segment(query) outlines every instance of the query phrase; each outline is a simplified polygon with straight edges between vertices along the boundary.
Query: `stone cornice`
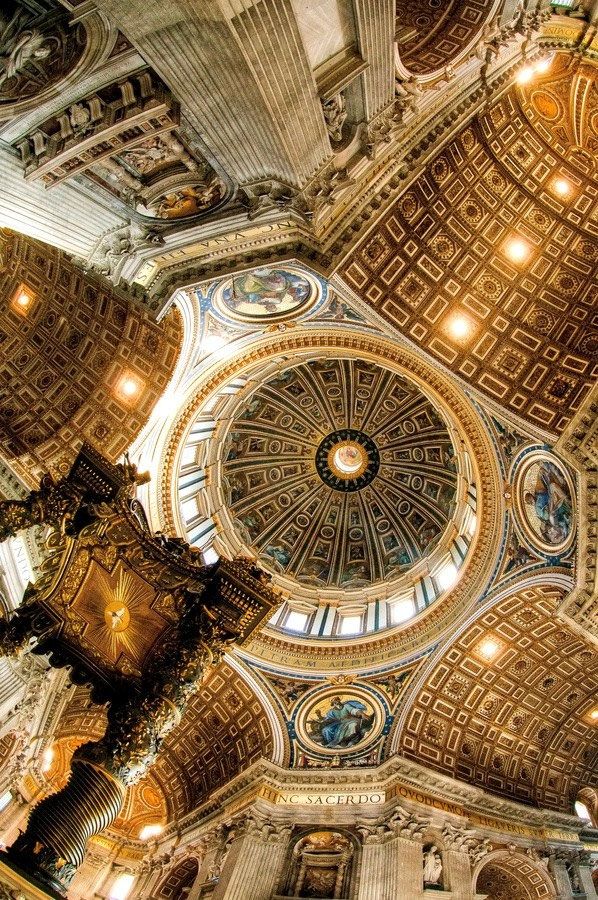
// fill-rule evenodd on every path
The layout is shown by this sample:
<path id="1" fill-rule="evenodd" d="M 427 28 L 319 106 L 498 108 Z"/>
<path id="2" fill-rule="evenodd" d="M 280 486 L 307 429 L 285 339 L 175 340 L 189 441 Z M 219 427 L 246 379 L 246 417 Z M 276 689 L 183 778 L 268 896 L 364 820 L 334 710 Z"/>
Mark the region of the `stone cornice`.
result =
<path id="1" fill-rule="evenodd" d="M 390 818 L 397 803 L 415 815 L 426 814 L 437 826 L 443 819 L 461 827 L 467 825 L 482 831 L 508 835 L 511 840 L 516 836 L 559 843 L 578 842 L 583 823 L 575 816 L 544 809 L 530 808 L 512 801 L 495 797 L 482 790 L 429 770 L 423 766 L 397 755 L 375 768 L 362 769 L 290 770 L 281 768 L 266 760 L 259 761 L 211 796 L 209 800 L 176 826 L 169 826 L 159 844 L 167 846 L 174 840 L 183 850 L 218 822 L 226 822 L 241 811 L 255 808 L 276 821 L 281 821 L 288 807 L 276 801 L 277 796 L 292 793 L 309 795 L 380 792 L 387 796 L 384 805 L 363 806 L 359 818 L 380 821 Z M 317 807 L 298 804 L 291 806 L 295 817 L 303 812 L 314 817 Z M 334 816 L 341 806 L 327 806 L 327 814 Z M 350 805 L 351 815 L 355 816 L 355 806 Z"/>

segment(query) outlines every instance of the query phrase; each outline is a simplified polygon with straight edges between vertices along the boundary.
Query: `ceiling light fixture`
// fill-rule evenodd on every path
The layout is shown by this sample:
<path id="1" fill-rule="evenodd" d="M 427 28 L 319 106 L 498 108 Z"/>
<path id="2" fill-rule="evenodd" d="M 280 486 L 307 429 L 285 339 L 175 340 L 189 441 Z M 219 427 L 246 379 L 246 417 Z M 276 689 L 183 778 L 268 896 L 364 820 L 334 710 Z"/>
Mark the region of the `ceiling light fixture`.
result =
<path id="1" fill-rule="evenodd" d="M 472 323 L 468 318 L 461 314 L 457 314 L 450 318 L 448 325 L 449 330 L 452 337 L 458 340 L 461 340 L 467 337 L 471 333 L 472 327 Z"/>
<path id="2" fill-rule="evenodd" d="M 553 182 L 552 186 L 555 193 L 562 197 L 568 196 L 571 192 L 571 185 L 566 179 L 562 178 L 556 178 Z"/>
<path id="3" fill-rule="evenodd" d="M 31 306 L 35 298 L 35 293 L 24 284 L 20 284 L 12 296 L 12 304 L 18 313 L 22 315 L 26 314 Z"/>
<path id="4" fill-rule="evenodd" d="M 124 399 L 128 401 L 132 400 L 140 393 L 142 386 L 141 381 L 129 373 L 125 373 L 118 383 L 117 390 L 118 394 Z"/>
<path id="5" fill-rule="evenodd" d="M 590 712 L 590 718 L 595 721 L 598 720 L 598 708 L 595 709 Z"/>
<path id="6" fill-rule="evenodd" d="M 521 263 L 526 260 L 530 252 L 529 247 L 522 239 L 514 237 L 507 242 L 505 246 L 505 251 L 510 260 L 515 263 Z"/>
<path id="7" fill-rule="evenodd" d="M 516 79 L 519 84 L 525 84 L 529 82 L 533 77 L 534 73 L 534 68 L 529 65 L 524 67 L 517 73 Z"/>
<path id="8" fill-rule="evenodd" d="M 496 641 L 491 638 L 487 638 L 479 645 L 479 654 L 487 660 L 492 660 L 499 650 L 500 646 L 497 641 Z"/>

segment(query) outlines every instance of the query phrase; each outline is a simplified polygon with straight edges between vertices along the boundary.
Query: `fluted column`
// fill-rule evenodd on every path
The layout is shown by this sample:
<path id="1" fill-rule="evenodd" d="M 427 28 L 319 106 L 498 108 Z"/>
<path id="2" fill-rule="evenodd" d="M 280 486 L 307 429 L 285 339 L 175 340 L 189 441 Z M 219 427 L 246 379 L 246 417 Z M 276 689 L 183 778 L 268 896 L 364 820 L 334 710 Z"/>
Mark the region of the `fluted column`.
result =
<path id="1" fill-rule="evenodd" d="M 452 893 L 453 900 L 471 900 L 474 896 L 470 858 L 467 852 L 449 849 L 443 852 L 444 884 Z"/>
<path id="2" fill-rule="evenodd" d="M 222 875 L 213 895 L 213 900 L 270 900 L 277 887 L 281 874 L 290 833 L 290 827 L 264 826 L 264 833 L 250 828 L 233 841 L 226 859 Z"/>
<path id="3" fill-rule="evenodd" d="M 397 885 L 394 897 L 417 897 L 422 893 L 423 884 L 422 845 L 417 841 L 399 837 L 391 843 L 393 854 L 393 870 Z M 389 895 L 389 900 L 393 899 Z"/>
<path id="4" fill-rule="evenodd" d="M 125 793 L 125 784 L 97 767 L 78 759 L 73 761 L 71 773 L 67 784 L 61 791 L 48 797 L 33 808 L 28 821 L 26 831 L 19 836 L 8 850 L 10 858 L 27 870 L 35 869 L 54 890 L 60 892 L 69 886 L 76 870 L 82 864 L 88 839 L 106 828 L 116 819 L 123 805 Z"/>
<path id="5" fill-rule="evenodd" d="M 364 110 L 366 121 L 369 121 L 393 102 L 395 90 L 394 43 L 396 8 L 395 0 L 379 0 L 374 5 L 368 0 L 354 0 L 354 7 L 359 50 L 363 59 L 369 64 L 362 76 Z"/>
<path id="6" fill-rule="evenodd" d="M 61 184 L 47 191 L 40 182 L 25 182 L 20 159 L 0 143 L 0 225 L 44 242 L 74 255 L 86 257 L 100 236 L 106 231 L 124 224 L 124 219 L 95 199 L 82 193 L 71 184 Z"/>
<path id="7" fill-rule="evenodd" d="M 395 900 L 399 897 L 419 897 L 422 891 L 422 865 L 421 844 L 413 840 L 399 837 L 392 838 L 388 834 L 365 836 L 362 851 L 361 874 L 358 900 Z"/>
<path id="8" fill-rule="evenodd" d="M 390 842 L 378 843 L 368 843 L 367 838 L 362 850 L 362 872 L 358 900 L 389 900 L 397 896 L 393 865 L 394 853 Z"/>
<path id="9" fill-rule="evenodd" d="M 329 140 L 313 78 L 290 0 L 200 0 L 175 0 L 165 3 L 160 0 L 97 0 L 98 7 L 121 29 L 177 96 L 190 120 L 198 129 L 210 152 L 231 177 L 241 184 L 253 183 L 267 178 L 276 179 L 297 188 L 302 186 L 330 154 Z"/>
<path id="10" fill-rule="evenodd" d="M 591 866 L 583 863 L 579 865 L 578 873 L 579 872 L 580 885 L 586 896 L 587 900 L 595 900 L 598 896 L 592 876 Z"/>
<path id="11" fill-rule="evenodd" d="M 570 900 L 573 896 L 571 883 L 567 871 L 565 863 L 561 860 L 554 860 L 553 869 L 552 869 L 557 888 L 559 900 Z"/>

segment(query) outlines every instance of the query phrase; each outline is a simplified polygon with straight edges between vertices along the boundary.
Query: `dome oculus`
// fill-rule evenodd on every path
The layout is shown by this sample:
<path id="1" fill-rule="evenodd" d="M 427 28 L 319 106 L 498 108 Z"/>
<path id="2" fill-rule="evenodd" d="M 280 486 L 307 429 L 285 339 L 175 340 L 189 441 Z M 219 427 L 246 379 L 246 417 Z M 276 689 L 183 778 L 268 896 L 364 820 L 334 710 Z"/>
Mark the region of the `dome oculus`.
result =
<path id="1" fill-rule="evenodd" d="M 341 429 L 326 436 L 317 449 L 315 460 L 316 469 L 323 482 L 334 490 L 348 492 L 360 490 L 370 484 L 378 472 L 380 463 L 379 453 L 374 441 L 365 434 L 354 429 Z"/>

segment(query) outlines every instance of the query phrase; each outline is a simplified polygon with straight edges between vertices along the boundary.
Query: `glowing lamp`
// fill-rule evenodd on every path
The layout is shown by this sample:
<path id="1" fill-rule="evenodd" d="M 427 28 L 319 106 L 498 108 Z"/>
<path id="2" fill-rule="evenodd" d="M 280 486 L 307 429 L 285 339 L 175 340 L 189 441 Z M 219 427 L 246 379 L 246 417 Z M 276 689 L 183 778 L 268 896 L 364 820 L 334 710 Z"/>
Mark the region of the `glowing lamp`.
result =
<path id="1" fill-rule="evenodd" d="M 142 388 L 142 384 L 140 380 L 130 373 L 125 373 L 118 382 L 117 391 L 121 398 L 129 402 L 135 399 L 140 393 Z"/>
<path id="2" fill-rule="evenodd" d="M 516 78 L 519 84 L 524 84 L 528 83 L 533 78 L 534 72 L 534 68 L 531 66 L 524 66 L 518 73 Z"/>
<path id="3" fill-rule="evenodd" d="M 461 340 L 465 338 L 470 334 L 472 327 L 470 320 L 461 314 L 456 314 L 448 321 L 448 328 L 452 337 L 458 340 Z"/>
<path id="4" fill-rule="evenodd" d="M 553 189 L 556 194 L 561 197 L 567 197 L 571 192 L 571 185 L 566 179 L 562 178 L 556 178 L 553 183 Z"/>
<path id="5" fill-rule="evenodd" d="M 12 304 L 14 308 L 19 314 L 24 315 L 28 312 L 35 298 L 35 293 L 25 285 L 21 284 L 14 293 L 12 297 Z"/>
<path id="6" fill-rule="evenodd" d="M 484 659 L 489 660 L 493 659 L 496 655 L 500 648 L 499 644 L 495 640 L 488 638 L 482 642 L 479 648 L 479 653 Z"/>
<path id="7" fill-rule="evenodd" d="M 526 242 L 519 238 L 511 238 L 505 246 L 505 253 L 512 262 L 519 264 L 525 261 L 529 254 L 529 247 Z"/>

